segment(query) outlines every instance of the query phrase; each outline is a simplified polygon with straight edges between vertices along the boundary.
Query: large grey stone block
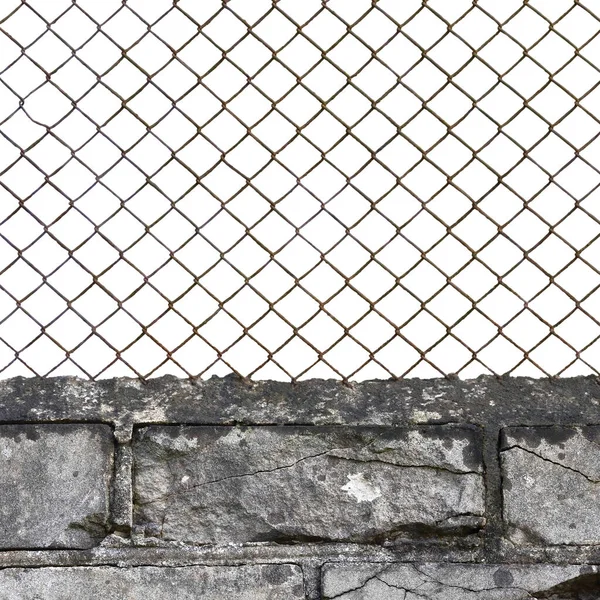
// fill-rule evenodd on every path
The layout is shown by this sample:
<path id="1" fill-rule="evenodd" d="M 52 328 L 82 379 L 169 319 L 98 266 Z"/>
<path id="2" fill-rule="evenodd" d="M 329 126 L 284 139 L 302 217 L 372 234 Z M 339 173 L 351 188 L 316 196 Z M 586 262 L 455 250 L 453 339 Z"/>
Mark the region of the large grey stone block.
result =
<path id="1" fill-rule="evenodd" d="M 144 567 L 126 568 L 104 567 L 78 567 L 25 569 L 13 568 L 0 571 L 0 600 L 97 600 L 101 598 L 109 598 L 117 600 L 269 600 L 305 600 L 301 569 L 297 566 L 283 564 L 231 567 Z"/>
<path id="2" fill-rule="evenodd" d="M 596 567 L 577 565 L 504 565 L 429 564 L 407 563 L 403 564 L 360 563 L 345 565 L 330 564 L 323 568 L 322 586 L 324 600 L 351 600 L 531 600 L 535 599 L 558 600 L 597 600 L 600 596 L 600 581 Z"/>
<path id="3" fill-rule="evenodd" d="M 411 537 L 435 537 L 473 533 L 482 526 L 484 510 L 480 431 L 474 427 L 437 426 L 415 429 L 364 427 L 261 427 L 155 426 L 137 430 L 134 440 L 134 521 L 151 535 L 165 539 L 197 543 L 333 540 L 369 543 Z"/>
<path id="4" fill-rule="evenodd" d="M 577 545 L 600 544 L 600 426 L 580 427 L 518 427 L 508 428 L 503 431 L 501 450 L 503 481 L 503 513 L 508 537 L 513 543 L 521 545 Z"/>
<path id="5" fill-rule="evenodd" d="M 113 445 L 111 428 L 105 425 L 69 424 L 47 424 L 41 425 L 0 425 L 0 548 L 90 548 L 106 535 L 109 506 L 109 492 L 112 473 Z"/>

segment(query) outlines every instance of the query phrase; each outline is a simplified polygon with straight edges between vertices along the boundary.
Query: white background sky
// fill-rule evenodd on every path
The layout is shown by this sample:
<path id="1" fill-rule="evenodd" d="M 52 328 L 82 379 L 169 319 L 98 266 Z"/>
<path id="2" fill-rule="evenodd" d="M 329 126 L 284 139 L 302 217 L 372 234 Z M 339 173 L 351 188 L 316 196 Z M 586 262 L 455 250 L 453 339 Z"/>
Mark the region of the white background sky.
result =
<path id="1" fill-rule="evenodd" d="M 353 379 L 494 373 L 572 375 L 599 371 L 600 260 L 599 135 L 600 27 L 593 0 L 478 1 L 396 1 L 330 0 L 324 9 L 317 1 L 207 0 L 144 0 L 26 0 L 1 0 L 0 11 L 0 377 L 19 375 L 224 375 L 232 370 L 257 378 L 349 377 Z"/>

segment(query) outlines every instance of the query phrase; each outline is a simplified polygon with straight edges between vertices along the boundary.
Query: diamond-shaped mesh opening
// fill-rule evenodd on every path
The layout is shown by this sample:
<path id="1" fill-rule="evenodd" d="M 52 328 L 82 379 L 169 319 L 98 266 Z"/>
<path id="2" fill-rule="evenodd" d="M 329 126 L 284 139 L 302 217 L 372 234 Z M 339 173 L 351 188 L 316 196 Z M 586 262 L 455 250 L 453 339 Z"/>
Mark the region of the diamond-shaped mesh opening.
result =
<path id="1" fill-rule="evenodd" d="M 73 374 L 90 378 L 124 375 L 145 378 L 165 374 L 201 378 L 233 371 L 245 377 L 298 380 L 309 377 L 349 379 L 478 374 L 561 375 L 600 373 L 600 313 L 600 17 L 589 2 L 396 1 L 218 2 L 124 0 L 107 2 L 21 0 L 0 6 L 0 376 Z"/>

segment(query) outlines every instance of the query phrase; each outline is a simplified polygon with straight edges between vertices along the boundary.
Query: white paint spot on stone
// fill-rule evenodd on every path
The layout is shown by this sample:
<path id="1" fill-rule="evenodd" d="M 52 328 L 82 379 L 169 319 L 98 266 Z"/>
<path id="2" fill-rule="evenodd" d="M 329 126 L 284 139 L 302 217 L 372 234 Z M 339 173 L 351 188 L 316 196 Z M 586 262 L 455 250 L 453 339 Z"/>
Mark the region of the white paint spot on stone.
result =
<path id="1" fill-rule="evenodd" d="M 412 411 L 411 420 L 416 423 L 424 422 L 428 422 L 442 419 L 442 415 L 439 413 L 434 411 L 420 410 L 416 409 Z"/>
<path id="2" fill-rule="evenodd" d="M 182 477 L 181 482 L 183 484 L 187 483 L 188 480 L 189 482 L 190 477 L 186 475 Z"/>
<path id="3" fill-rule="evenodd" d="M 364 477 L 363 473 L 359 473 L 355 475 L 347 475 L 349 482 L 340 489 L 347 492 L 350 496 L 354 497 L 357 502 L 370 502 L 382 496 L 380 488 L 369 483 Z"/>
<path id="4" fill-rule="evenodd" d="M 156 442 L 165 447 L 184 452 L 192 450 L 198 447 L 198 440 L 194 437 L 189 438 L 183 435 L 180 435 L 174 438 L 174 437 L 160 433 L 156 435 Z"/>

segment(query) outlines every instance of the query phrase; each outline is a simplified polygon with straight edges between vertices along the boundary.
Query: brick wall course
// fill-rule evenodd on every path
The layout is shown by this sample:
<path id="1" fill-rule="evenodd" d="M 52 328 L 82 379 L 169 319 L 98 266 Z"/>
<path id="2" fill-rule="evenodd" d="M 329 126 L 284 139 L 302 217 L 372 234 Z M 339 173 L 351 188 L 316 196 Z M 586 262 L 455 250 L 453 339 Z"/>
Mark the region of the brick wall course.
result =
<path id="1" fill-rule="evenodd" d="M 0 571 L 0 600 L 38 600 L 42 598 L 50 600 L 96 600 L 103 598 L 121 600 L 224 600 L 301 600 L 305 598 L 302 572 L 298 566 L 286 564 L 227 567 L 202 566 L 186 567 L 140 567 L 127 569 L 112 567 L 90 567 L 23 569 L 7 569 Z"/>
<path id="2" fill-rule="evenodd" d="M 49 600 L 77 597 L 169 598 L 325 598 L 466 600 L 599 600 L 600 530 L 600 386 L 595 378 L 564 380 L 499 379 L 368 382 L 347 386 L 331 381 L 307 381 L 295 386 L 274 382 L 252 383 L 230 377 L 195 383 L 168 377 L 144 383 L 135 380 L 19 379 L 0 382 L 0 599 Z M 291 569 L 289 583 L 268 585 L 261 576 L 280 565 Z"/>

